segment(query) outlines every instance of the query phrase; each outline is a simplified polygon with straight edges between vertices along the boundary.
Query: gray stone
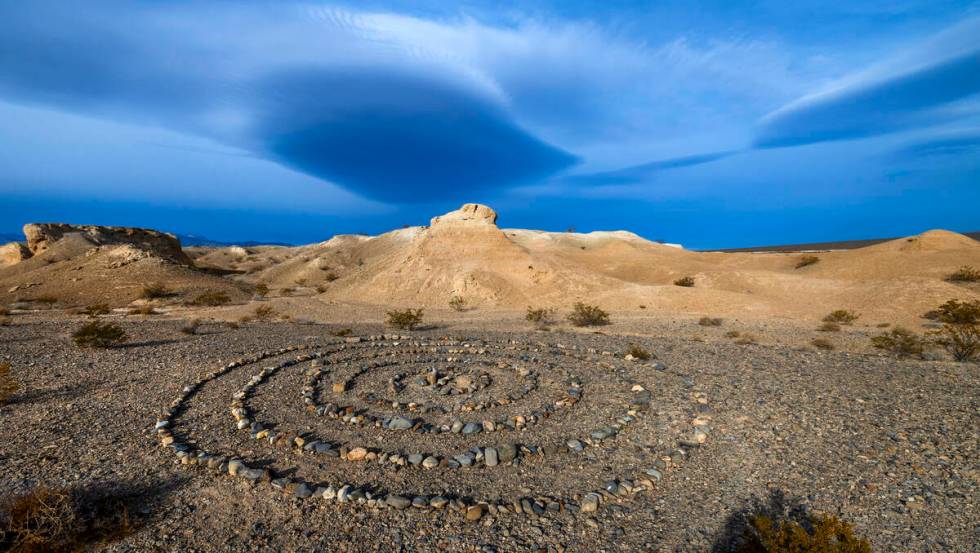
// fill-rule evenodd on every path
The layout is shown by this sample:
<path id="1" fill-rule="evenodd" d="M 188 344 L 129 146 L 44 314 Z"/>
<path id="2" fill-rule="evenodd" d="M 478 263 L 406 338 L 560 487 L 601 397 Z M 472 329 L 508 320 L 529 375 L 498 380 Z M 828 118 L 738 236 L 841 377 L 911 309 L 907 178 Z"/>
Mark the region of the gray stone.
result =
<path id="1" fill-rule="evenodd" d="M 423 467 L 430 469 L 435 467 L 439 465 L 439 460 L 432 456 L 427 456 L 422 462 Z"/>
<path id="2" fill-rule="evenodd" d="M 430 500 L 430 504 L 433 508 L 440 509 L 446 506 L 450 502 L 447 498 L 440 496 L 435 496 Z"/>
<path id="3" fill-rule="evenodd" d="M 462 434 L 471 434 L 480 432 L 482 429 L 482 424 L 472 423 L 472 422 L 464 425 L 462 429 Z"/>
<path id="4" fill-rule="evenodd" d="M 583 513 L 595 512 L 599 506 L 599 502 L 600 498 L 598 494 L 590 492 L 583 498 L 581 504 L 580 508 Z"/>
<path id="5" fill-rule="evenodd" d="M 293 493 L 294 497 L 305 499 L 311 497 L 314 493 L 311 487 L 305 483 L 300 483 L 294 488 Z"/>
<path id="6" fill-rule="evenodd" d="M 576 439 L 571 439 L 566 442 L 567 447 L 571 450 L 578 452 L 582 451 L 584 448 L 584 444 L 580 441 Z"/>
<path id="7" fill-rule="evenodd" d="M 423 456 L 420 454 L 412 454 L 408 455 L 408 462 L 413 465 L 419 465 L 423 460 Z"/>
<path id="8" fill-rule="evenodd" d="M 387 505 L 396 509 L 402 510 L 407 508 L 411 505 L 412 501 L 405 497 L 397 495 L 389 495 L 386 500 Z"/>
<path id="9" fill-rule="evenodd" d="M 391 419 L 388 424 L 388 428 L 394 430 L 407 430 L 411 429 L 415 425 L 412 421 L 404 417 L 396 416 Z"/>
<path id="10" fill-rule="evenodd" d="M 251 481 L 255 482 L 261 479 L 265 476 L 266 470 L 259 468 L 248 468 L 240 471 L 239 476 Z"/>
<path id="11" fill-rule="evenodd" d="M 486 466 L 493 467 L 498 464 L 498 453 L 496 449 L 491 447 L 487 447 L 484 451 L 485 462 Z"/>
<path id="12" fill-rule="evenodd" d="M 517 454 L 517 449 L 515 445 L 511 444 L 504 444 L 498 448 L 499 462 L 504 464 L 508 463 L 512 461 L 516 458 Z"/>

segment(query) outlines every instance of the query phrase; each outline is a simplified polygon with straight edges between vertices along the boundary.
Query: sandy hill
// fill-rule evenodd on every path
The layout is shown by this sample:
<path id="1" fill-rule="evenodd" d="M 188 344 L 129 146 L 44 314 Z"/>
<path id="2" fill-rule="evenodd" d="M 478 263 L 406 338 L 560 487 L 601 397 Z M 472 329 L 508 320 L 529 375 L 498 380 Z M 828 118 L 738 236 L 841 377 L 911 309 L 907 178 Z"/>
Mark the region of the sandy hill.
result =
<path id="1" fill-rule="evenodd" d="M 594 302 L 608 309 L 726 316 L 818 319 L 832 309 L 845 308 L 863 312 L 866 320 L 899 321 L 917 319 L 920 314 L 950 298 L 980 298 L 977 286 L 948 283 L 943 278 L 964 264 L 980 267 L 980 242 L 952 232 L 936 231 L 853 250 L 818 253 L 819 263 L 796 269 L 801 254 L 695 252 L 649 241 L 629 232 L 560 233 L 498 228 L 496 212 L 485 206 L 469 203 L 457 211 L 432 219 L 429 226 L 400 229 L 376 236 L 338 236 L 321 243 L 294 248 L 278 247 L 200 249 L 192 254 L 198 264 L 244 272 L 239 278 L 250 283 L 265 282 L 271 288 L 331 301 L 378 305 L 444 307 L 452 296 L 462 296 L 468 305 L 483 309 L 520 309 L 528 305 L 566 308 L 576 301 Z M 672 283 L 683 276 L 694 277 L 695 287 L 679 287 Z"/>
<path id="2" fill-rule="evenodd" d="M 29 224 L 24 226 L 25 242 L 7 244 L 0 248 L 0 302 L 6 304 L 48 298 L 63 306 L 83 306 L 104 302 L 114 306 L 125 305 L 137 300 L 144 285 L 161 282 L 174 292 L 173 302 L 210 290 L 225 292 L 232 299 L 244 300 L 250 296 L 243 285 L 217 275 L 198 269 L 182 249 L 179 242 L 174 236 L 154 230 L 123 227 L 83 226 L 60 224 Z"/>

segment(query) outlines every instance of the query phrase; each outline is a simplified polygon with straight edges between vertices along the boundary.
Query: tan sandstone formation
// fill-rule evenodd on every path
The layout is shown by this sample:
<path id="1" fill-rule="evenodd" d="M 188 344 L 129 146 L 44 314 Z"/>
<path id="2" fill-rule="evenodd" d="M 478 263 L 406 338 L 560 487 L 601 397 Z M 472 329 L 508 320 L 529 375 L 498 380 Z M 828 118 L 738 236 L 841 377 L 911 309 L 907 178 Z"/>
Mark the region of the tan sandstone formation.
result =
<path id="1" fill-rule="evenodd" d="M 0 266 L 9 266 L 20 262 L 31 257 L 32 254 L 28 247 L 21 243 L 17 242 L 11 242 L 0 247 Z"/>
<path id="2" fill-rule="evenodd" d="M 82 251 L 101 246 L 125 245 L 182 265 L 192 265 L 191 261 L 182 250 L 179 241 L 174 235 L 150 229 L 85 225 L 74 225 L 58 223 L 37 223 L 24 225 L 23 231 L 27 240 L 27 247 L 33 255 L 39 255 L 49 250 L 56 244 L 65 240 L 71 244 L 72 254 L 76 255 Z"/>

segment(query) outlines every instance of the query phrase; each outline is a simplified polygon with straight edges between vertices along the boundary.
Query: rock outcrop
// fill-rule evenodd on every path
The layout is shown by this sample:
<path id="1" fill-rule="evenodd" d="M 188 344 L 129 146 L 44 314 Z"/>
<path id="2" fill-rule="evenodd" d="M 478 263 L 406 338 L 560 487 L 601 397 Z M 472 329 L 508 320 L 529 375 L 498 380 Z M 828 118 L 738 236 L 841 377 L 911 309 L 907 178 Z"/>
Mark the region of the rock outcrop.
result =
<path id="1" fill-rule="evenodd" d="M 27 249 L 34 255 L 42 254 L 67 237 L 75 246 L 89 244 L 93 247 L 121 245 L 127 245 L 172 262 L 184 265 L 192 265 L 190 258 L 183 252 L 179 241 L 174 235 L 150 229 L 85 225 L 76 225 L 56 223 L 26 224 L 23 231 L 27 240 Z"/>
<path id="2" fill-rule="evenodd" d="M 6 266 L 15 264 L 26 259 L 30 258 L 32 254 L 28 247 L 19 242 L 11 242 L 0 247 L 0 266 Z"/>
<path id="3" fill-rule="evenodd" d="M 434 227 L 439 225 L 459 223 L 470 223 L 495 225 L 497 218 L 497 213 L 491 208 L 485 205 L 472 203 L 466 203 L 459 209 L 431 219 L 430 226 Z"/>

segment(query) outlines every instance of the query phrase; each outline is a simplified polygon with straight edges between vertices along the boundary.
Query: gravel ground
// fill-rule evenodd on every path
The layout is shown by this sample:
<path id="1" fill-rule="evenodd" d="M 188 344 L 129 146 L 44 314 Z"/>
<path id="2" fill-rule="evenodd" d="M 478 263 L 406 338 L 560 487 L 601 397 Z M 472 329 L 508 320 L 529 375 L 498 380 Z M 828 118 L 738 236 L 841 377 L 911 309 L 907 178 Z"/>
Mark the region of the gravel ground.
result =
<path id="1" fill-rule="evenodd" d="M 289 323 L 249 324 L 237 329 L 205 323 L 199 335 L 183 335 L 177 320 L 122 321 L 133 342 L 104 352 L 75 349 L 67 336 L 82 320 L 18 314 L 12 327 L 0 327 L 0 359 L 9 360 L 24 388 L 0 412 L 0 487 L 19 492 L 38 484 L 107 483 L 135 496 L 133 510 L 136 533 L 108 547 L 112 551 L 318 550 L 341 551 L 447 550 L 452 551 L 693 551 L 720 550 L 752 501 L 782 495 L 811 510 L 840 514 L 873 543 L 874 551 L 976 551 L 980 538 L 978 505 L 978 366 L 948 362 L 900 360 L 865 352 L 820 352 L 780 344 L 740 345 L 721 339 L 696 342 L 686 334 L 651 337 L 565 332 L 537 333 L 482 330 L 471 325 L 411 333 L 426 340 L 447 336 L 493 344 L 519 340 L 521 351 L 540 349 L 524 361 L 541 373 L 540 387 L 523 400 L 530 407 L 551 399 L 562 390 L 552 364 L 583 379 L 583 401 L 519 435 L 521 443 L 557 440 L 606 423 L 631 395 L 622 388 L 638 383 L 653 392 L 650 410 L 614 440 L 594 448 L 594 456 L 566 452 L 505 467 L 421 470 L 410 466 L 400 470 L 343 462 L 329 463 L 272 449 L 235 430 L 228 406 L 231 395 L 268 362 L 237 369 L 201 387 L 175 423 L 205 447 L 219 446 L 247 458 L 268 459 L 276 471 L 297 471 L 312 481 L 369 481 L 393 492 L 450 490 L 481 497 L 539 494 L 574 499 L 608 478 L 644 470 L 682 434 L 688 418 L 699 414 L 711 419 L 709 440 L 678 461 L 651 490 L 606 503 L 595 513 L 560 512 L 539 517 L 488 513 L 475 523 L 450 511 L 374 509 L 319 499 L 297 500 L 236 478 L 174 464 L 174 455 L 158 445 L 152 424 L 183 387 L 236 358 L 293 344 L 328 344 L 332 326 Z M 279 372 L 258 388 L 249 406 L 276 425 L 308 429 L 336 440 L 439 453 L 505 439 L 506 431 L 469 437 L 344 428 L 339 421 L 304 412 L 300 394 L 303 366 Z M 564 360 L 537 342 L 596 349 L 592 362 Z M 633 342 L 653 352 L 666 369 L 620 359 Z M 379 374 L 362 376 L 352 390 L 385 383 L 397 370 L 378 369 Z M 506 375 L 494 371 L 485 395 L 515 390 Z M 406 396 L 432 402 L 439 399 L 408 386 Z M 377 334 L 381 327 L 354 327 L 356 334 Z"/>

